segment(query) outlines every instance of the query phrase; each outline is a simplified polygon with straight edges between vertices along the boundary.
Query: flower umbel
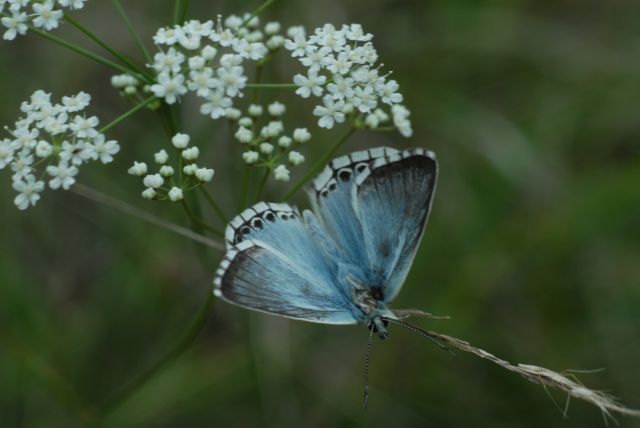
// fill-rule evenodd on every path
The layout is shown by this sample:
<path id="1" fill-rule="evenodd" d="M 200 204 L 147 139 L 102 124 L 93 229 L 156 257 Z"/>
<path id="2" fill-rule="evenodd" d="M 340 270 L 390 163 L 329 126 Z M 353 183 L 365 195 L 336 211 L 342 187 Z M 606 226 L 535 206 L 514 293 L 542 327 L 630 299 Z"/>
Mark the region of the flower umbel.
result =
<path id="1" fill-rule="evenodd" d="M 242 116 L 241 110 L 239 119 L 232 122 L 237 127 L 234 133 L 234 138 L 240 143 L 246 146 L 247 150 L 242 155 L 244 162 L 250 166 L 267 168 L 276 180 L 283 181 L 288 181 L 290 172 L 288 168 L 280 162 L 288 160 L 291 166 L 298 166 L 304 162 L 304 156 L 292 149 L 308 141 L 312 136 L 306 128 L 296 128 L 290 135 L 286 135 L 285 128 L 282 118 L 286 111 L 286 106 L 277 100 L 264 107 L 258 104 L 251 104 L 247 109 L 247 116 Z"/>
<path id="2" fill-rule="evenodd" d="M 160 50 L 154 57 L 154 62 L 148 66 L 156 72 L 156 83 L 150 86 L 149 91 L 169 104 L 177 103 L 182 96 L 190 92 L 205 100 L 200 109 L 201 113 L 215 119 L 231 116 L 234 99 L 242 97 L 248 79 L 245 74 L 244 61 L 263 61 L 269 52 L 279 48 L 284 42 L 284 38 L 276 33 L 281 29 L 278 23 L 268 23 L 265 27 L 264 32 L 258 29 L 259 19 L 255 17 L 242 26 L 244 19 L 231 14 L 223 23 L 220 17 L 215 25 L 211 20 L 204 22 L 193 20 L 182 25 L 160 28 L 153 39 Z M 134 91 L 135 87 L 120 76 L 114 76 L 114 85 Z M 266 44 L 262 42 L 266 35 L 270 36 Z"/>
<path id="3" fill-rule="evenodd" d="M 0 13 L 7 15 L 1 18 L 0 22 L 6 29 L 3 35 L 3 40 L 14 40 L 17 35 L 25 35 L 28 29 L 27 24 L 29 20 L 32 26 L 44 31 L 49 31 L 57 28 L 64 15 L 63 9 L 66 8 L 72 10 L 82 9 L 86 0 L 47 0 L 41 1 L 19 0 L 0 0 Z"/>
<path id="4" fill-rule="evenodd" d="M 45 186 L 45 177 L 49 178 L 48 184 L 52 190 L 61 189 L 67 190 L 74 184 L 81 165 L 94 161 L 98 161 L 104 164 L 112 163 L 113 157 L 121 149 L 116 141 L 106 139 L 105 135 L 96 129 L 99 123 L 97 116 L 87 116 L 83 112 L 89 105 L 91 98 L 87 93 L 81 92 L 73 96 L 64 96 L 60 103 L 52 103 L 50 94 L 39 89 L 31 95 L 30 100 L 21 103 L 21 110 L 25 115 L 17 120 L 13 128 L 5 127 L 10 137 L 0 141 L 0 170 L 10 164 L 12 171 L 13 188 L 19 193 L 14 202 L 19 209 L 23 210 L 36 204 Z"/>
<path id="5" fill-rule="evenodd" d="M 142 198 L 157 200 L 169 200 L 173 202 L 179 202 L 184 198 L 184 194 L 213 179 L 215 171 L 213 169 L 200 167 L 195 163 L 201 153 L 197 146 L 189 146 L 190 138 L 189 134 L 177 133 L 171 139 L 171 144 L 177 153 L 174 166 L 170 165 L 172 158 L 166 150 L 162 149 L 154 154 L 154 162 L 159 165 L 158 173 L 148 173 L 149 169 L 146 163 L 137 161 L 127 170 L 130 175 L 141 177 L 145 189 L 142 193 Z"/>
<path id="6" fill-rule="evenodd" d="M 308 38 L 303 29 L 298 28 L 288 33 L 291 38 L 285 41 L 285 48 L 291 51 L 291 56 L 298 59 L 307 69 L 306 74 L 296 74 L 292 80 L 298 87 L 296 93 L 305 99 L 313 96 L 322 97 L 322 105 L 314 107 L 314 115 L 319 116 L 318 125 L 323 128 L 331 129 L 337 123 L 342 123 L 347 115 L 356 127 L 378 128 L 380 124 L 388 121 L 391 113 L 394 125 L 404 137 L 413 135 L 408 110 L 400 104 L 404 99 L 398 91 L 400 85 L 394 80 L 388 80 L 389 73 L 381 76 L 379 69 L 382 65 L 376 65 L 379 56 L 371 41 L 374 36 L 364 32 L 359 24 L 344 25 L 339 30 L 331 24 L 316 29 Z"/>

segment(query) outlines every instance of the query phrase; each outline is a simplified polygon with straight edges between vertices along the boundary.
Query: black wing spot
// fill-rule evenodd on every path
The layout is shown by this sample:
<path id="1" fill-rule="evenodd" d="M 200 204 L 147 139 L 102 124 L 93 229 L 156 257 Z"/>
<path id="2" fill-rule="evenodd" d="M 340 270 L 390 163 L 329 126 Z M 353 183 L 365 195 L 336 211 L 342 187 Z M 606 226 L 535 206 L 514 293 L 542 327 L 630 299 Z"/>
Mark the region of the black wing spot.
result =
<path id="1" fill-rule="evenodd" d="M 264 216 L 265 219 L 270 222 L 274 222 L 276 218 L 273 212 L 269 211 Z"/>
<path id="2" fill-rule="evenodd" d="M 252 226 L 257 229 L 262 229 L 263 227 L 263 221 L 259 218 L 255 218 L 252 222 Z"/>
<path id="3" fill-rule="evenodd" d="M 336 182 L 332 182 L 328 187 L 328 191 L 332 192 L 332 191 L 336 190 L 337 186 Z"/>
<path id="4" fill-rule="evenodd" d="M 363 172 L 368 166 L 368 164 L 364 163 L 359 163 L 358 165 L 357 163 L 355 170 L 359 173 Z"/>
<path id="5" fill-rule="evenodd" d="M 288 215 L 285 213 L 282 212 L 278 213 L 278 215 L 279 219 L 285 221 L 289 219 Z"/>
<path id="6" fill-rule="evenodd" d="M 243 235 L 249 234 L 251 232 L 251 228 L 247 226 L 245 226 L 240 229 L 240 234 Z"/>
<path id="7" fill-rule="evenodd" d="M 351 178 L 352 172 L 350 169 L 344 168 L 338 172 L 338 177 L 343 181 L 347 181 Z"/>
<path id="8" fill-rule="evenodd" d="M 321 192 L 321 196 L 326 198 L 329 194 L 328 190 L 324 189 L 326 190 L 324 190 Z"/>
<path id="9" fill-rule="evenodd" d="M 241 235 L 237 235 L 235 241 L 236 244 L 241 243 L 243 240 L 244 242 L 244 237 Z"/>

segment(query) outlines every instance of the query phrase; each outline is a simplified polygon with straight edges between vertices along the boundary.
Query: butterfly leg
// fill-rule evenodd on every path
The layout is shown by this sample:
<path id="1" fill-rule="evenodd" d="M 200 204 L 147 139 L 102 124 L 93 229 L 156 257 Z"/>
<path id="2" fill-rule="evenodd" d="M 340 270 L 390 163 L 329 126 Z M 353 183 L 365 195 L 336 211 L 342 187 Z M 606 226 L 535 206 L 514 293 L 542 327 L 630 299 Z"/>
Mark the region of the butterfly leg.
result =
<path id="1" fill-rule="evenodd" d="M 368 327 L 377 333 L 380 338 L 384 340 L 388 337 L 388 332 L 386 328 L 388 325 L 388 321 L 380 317 L 373 318 Z"/>

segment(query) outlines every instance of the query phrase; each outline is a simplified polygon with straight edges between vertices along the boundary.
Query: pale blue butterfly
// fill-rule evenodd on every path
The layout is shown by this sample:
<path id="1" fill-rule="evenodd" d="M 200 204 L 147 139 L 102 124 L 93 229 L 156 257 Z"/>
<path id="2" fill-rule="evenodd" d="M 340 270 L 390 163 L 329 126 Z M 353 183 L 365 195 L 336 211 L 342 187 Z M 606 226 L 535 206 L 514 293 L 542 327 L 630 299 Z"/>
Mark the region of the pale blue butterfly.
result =
<path id="1" fill-rule="evenodd" d="M 387 337 L 386 325 L 389 321 L 399 323 L 406 313 L 391 310 L 387 306 L 399 292 L 412 264 L 429 215 L 437 179 L 437 160 L 432 152 L 419 148 L 400 151 L 390 148 L 376 148 L 357 152 L 334 159 L 314 181 L 308 192 L 313 208 L 302 213 L 290 205 L 261 202 L 244 211 L 230 222 L 225 233 L 227 252 L 217 271 L 214 282 L 216 295 L 231 303 L 247 308 L 290 318 L 326 324 L 363 324 L 382 338 Z"/>

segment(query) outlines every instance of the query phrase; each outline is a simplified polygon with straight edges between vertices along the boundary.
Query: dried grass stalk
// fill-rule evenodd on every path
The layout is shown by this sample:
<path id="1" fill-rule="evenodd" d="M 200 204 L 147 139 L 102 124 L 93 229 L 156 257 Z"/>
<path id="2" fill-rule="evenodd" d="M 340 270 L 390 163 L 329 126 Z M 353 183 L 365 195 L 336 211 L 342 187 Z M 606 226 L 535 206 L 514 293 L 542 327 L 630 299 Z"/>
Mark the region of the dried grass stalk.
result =
<path id="1" fill-rule="evenodd" d="M 574 374 L 577 371 L 566 371 L 562 374 L 542 367 L 526 364 L 513 364 L 494 355 L 482 349 L 476 347 L 463 340 L 440 333 L 422 329 L 402 321 L 389 320 L 437 343 L 442 347 L 453 348 L 470 353 L 489 361 L 517 374 L 534 383 L 539 384 L 546 388 L 548 387 L 563 391 L 568 394 L 568 401 L 571 397 L 582 400 L 594 405 L 600 409 L 606 422 L 610 419 L 616 422 L 611 413 L 614 412 L 625 416 L 640 417 L 640 411 L 627 408 L 617 402 L 615 397 L 601 391 L 592 390 L 583 385 Z M 568 402 L 564 411 L 565 417 L 568 407 Z"/>

